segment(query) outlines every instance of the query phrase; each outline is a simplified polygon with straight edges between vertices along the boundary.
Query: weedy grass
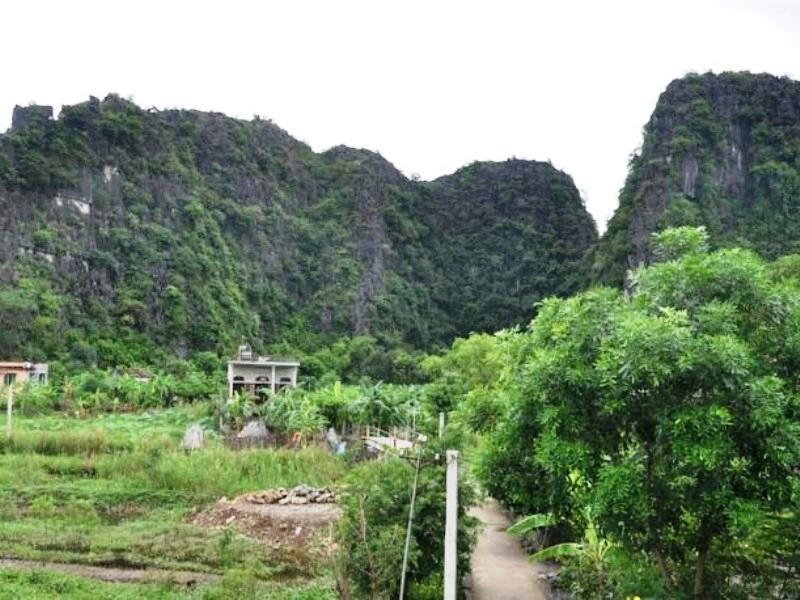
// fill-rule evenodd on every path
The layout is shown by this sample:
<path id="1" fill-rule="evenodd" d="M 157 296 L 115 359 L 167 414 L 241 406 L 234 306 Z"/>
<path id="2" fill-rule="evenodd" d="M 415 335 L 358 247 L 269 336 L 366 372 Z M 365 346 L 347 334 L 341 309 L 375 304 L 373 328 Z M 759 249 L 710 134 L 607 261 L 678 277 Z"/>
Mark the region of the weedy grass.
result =
<path id="1" fill-rule="evenodd" d="M 219 583 L 197 588 L 188 588 L 169 583 L 152 584 L 110 583 L 81 576 L 56 573 L 43 570 L 21 571 L 0 568 L 0 600 L 15 600 L 24 599 L 45 600 L 65 598 L 76 600 L 138 600 L 142 598 L 157 600 L 237 600 L 253 598 L 272 600 L 334 600 L 336 597 L 330 582 L 324 579 L 319 579 L 306 583 L 279 583 L 264 581 L 252 568 L 232 569 Z"/>
<path id="2" fill-rule="evenodd" d="M 145 436 L 167 436 L 179 440 L 188 425 L 196 422 L 210 427 L 213 410 L 209 403 L 181 404 L 167 409 L 128 413 L 101 413 L 85 416 L 66 413 L 50 413 L 34 416 L 14 415 L 14 431 L 39 431 L 55 433 L 64 431 L 78 432 L 101 430 L 111 439 L 120 444 L 135 442 Z M 0 421 L 5 427 L 5 413 L 0 417 Z"/>
<path id="3" fill-rule="evenodd" d="M 182 514 L 178 511 L 161 510 L 134 519 L 113 523 L 104 523 L 97 515 L 93 520 L 66 510 L 54 516 L 34 507 L 36 516 L 0 523 L 0 546 L 4 548 L 4 553 L 15 558 L 127 568 L 154 568 L 219 573 L 228 565 L 238 565 L 248 561 L 270 559 L 263 547 L 243 536 L 226 536 L 224 532 L 204 529 L 181 522 Z M 282 574 L 285 570 L 277 566 L 269 575 Z"/>
<path id="4" fill-rule="evenodd" d="M 0 452 L 13 453 L 31 453 L 47 455 L 89 455 L 98 454 L 110 451 L 121 451 L 130 449 L 130 444 L 116 440 L 110 444 L 108 435 L 102 430 L 68 431 L 27 431 L 23 430 L 15 432 L 9 437 L 5 436 L 0 439 Z"/>
<path id="5" fill-rule="evenodd" d="M 137 600 L 144 597 L 156 600 L 175 600 L 191 596 L 169 585 L 140 585 L 125 583 L 107 583 L 83 577 L 53 573 L 41 570 L 23 571 L 8 569 L 0 569 L 0 600 L 34 599 L 39 600 L 62 598 L 69 598 L 79 600 L 106 600 L 110 598 L 117 600 Z"/>
<path id="6" fill-rule="evenodd" d="M 192 406 L 138 414 L 101 415 L 93 418 L 48 415 L 16 419 L 14 436 L 0 439 L 0 546 L 3 557 L 109 566 L 190 570 L 215 573 L 235 573 L 217 585 L 204 587 L 203 598 L 242 597 L 230 591 L 239 587 L 258 589 L 258 597 L 306 599 L 327 597 L 317 587 L 321 569 L 311 564 L 305 573 L 276 561 L 276 555 L 250 539 L 223 531 L 200 528 L 187 522 L 190 514 L 211 504 L 221 496 L 231 497 L 249 490 L 306 483 L 317 486 L 333 484 L 343 473 L 344 463 L 323 449 L 311 448 L 298 450 L 260 449 L 237 451 L 226 448 L 215 435 L 208 435 L 205 449 L 189 453 L 179 447 L 184 428 L 207 417 L 209 410 Z M 48 574 L 17 574 L 7 571 L 0 574 L 0 597 L 56 597 L 59 593 L 79 598 L 120 597 L 147 597 L 162 598 L 185 597 L 189 592 L 161 586 L 113 586 L 119 594 L 99 595 L 80 578 Z M 308 593 L 301 585 L 306 580 L 311 581 Z M 282 589 L 277 581 L 289 579 Z M 2 595 L 12 589 L 16 595 Z"/>

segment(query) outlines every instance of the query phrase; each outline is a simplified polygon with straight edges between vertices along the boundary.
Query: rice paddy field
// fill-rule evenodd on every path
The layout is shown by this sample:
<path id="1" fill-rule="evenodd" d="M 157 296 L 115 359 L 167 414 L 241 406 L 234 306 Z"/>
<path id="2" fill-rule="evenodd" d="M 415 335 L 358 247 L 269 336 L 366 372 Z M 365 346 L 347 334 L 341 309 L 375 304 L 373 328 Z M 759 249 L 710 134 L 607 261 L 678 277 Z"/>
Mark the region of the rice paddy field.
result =
<path id="1" fill-rule="evenodd" d="M 204 449 L 189 454 L 179 447 L 185 429 L 194 422 L 211 426 L 211 410 L 202 404 L 132 414 L 104 414 L 88 417 L 59 414 L 14 417 L 12 437 L 5 436 L 5 416 L 0 421 L 0 557 L 0 598 L 273 598 L 294 599 L 334 597 L 332 577 L 321 555 L 292 555 L 290 560 L 261 543 L 227 529 L 205 529 L 190 523 L 191 515 L 212 505 L 219 497 L 232 497 L 246 491 L 305 483 L 316 486 L 334 485 L 344 470 L 342 462 L 322 449 L 281 450 L 267 449 L 231 451 L 213 436 L 207 436 Z M 99 581 L 88 572 L 99 567 L 104 569 L 162 571 L 197 575 L 195 584 L 165 581 L 142 583 Z M 52 569 L 53 563 L 78 570 L 67 573 Z M 23 568 L 13 561 L 34 561 Z"/>

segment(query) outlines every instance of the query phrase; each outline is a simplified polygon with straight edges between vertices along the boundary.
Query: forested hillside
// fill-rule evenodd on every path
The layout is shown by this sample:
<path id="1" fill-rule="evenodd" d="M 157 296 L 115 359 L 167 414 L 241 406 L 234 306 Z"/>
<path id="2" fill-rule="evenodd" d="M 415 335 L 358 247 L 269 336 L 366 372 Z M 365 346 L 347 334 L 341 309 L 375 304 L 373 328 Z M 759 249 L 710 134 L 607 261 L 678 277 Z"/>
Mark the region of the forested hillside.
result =
<path id="1" fill-rule="evenodd" d="M 670 84 L 661 96 L 645 130 L 641 151 L 632 158 L 629 175 L 620 196 L 618 208 L 597 248 L 590 257 L 594 280 L 619 285 L 626 270 L 647 260 L 649 234 L 668 226 L 685 225 L 705 225 L 715 246 L 749 246 L 770 259 L 797 249 L 800 238 L 800 83 L 786 78 L 763 74 L 737 73 L 689 75 Z"/>
<path id="2" fill-rule="evenodd" d="M 214 113 L 178 110 L 145 110 L 114 95 L 64 108 L 56 120 L 47 107 L 16 108 L 11 130 L 0 139 L 0 355 L 30 359 L 58 358 L 104 366 L 151 362 L 158 353 L 183 356 L 199 349 L 227 353 L 244 337 L 262 346 L 318 347 L 343 337 L 369 336 L 382 346 L 429 350 L 471 330 L 491 330 L 531 320 L 534 302 L 550 294 L 569 294 L 580 287 L 579 260 L 596 238 L 595 228 L 570 177 L 545 163 L 511 160 L 504 163 L 477 163 L 430 183 L 409 180 L 377 153 L 341 147 L 318 154 L 267 120 L 242 121 Z"/>

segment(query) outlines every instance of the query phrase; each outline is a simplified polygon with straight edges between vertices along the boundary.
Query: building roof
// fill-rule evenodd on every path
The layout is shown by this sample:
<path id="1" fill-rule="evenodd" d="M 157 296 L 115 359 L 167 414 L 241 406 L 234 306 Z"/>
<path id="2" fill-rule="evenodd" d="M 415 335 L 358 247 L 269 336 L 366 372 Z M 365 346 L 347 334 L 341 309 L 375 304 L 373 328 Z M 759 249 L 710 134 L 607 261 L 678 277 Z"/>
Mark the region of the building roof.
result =
<path id="1" fill-rule="evenodd" d="M 34 363 L 28 362 L 18 362 L 11 361 L 7 362 L 0 362 L 0 368 L 21 369 L 27 370 L 31 370 L 35 367 Z"/>
<path id="2" fill-rule="evenodd" d="M 236 359 L 228 362 L 229 365 L 240 366 L 259 366 L 263 367 L 267 366 L 269 367 L 274 366 L 299 367 L 300 363 L 294 359 L 288 358 L 259 357 L 258 359 L 252 360 L 242 360 Z"/>

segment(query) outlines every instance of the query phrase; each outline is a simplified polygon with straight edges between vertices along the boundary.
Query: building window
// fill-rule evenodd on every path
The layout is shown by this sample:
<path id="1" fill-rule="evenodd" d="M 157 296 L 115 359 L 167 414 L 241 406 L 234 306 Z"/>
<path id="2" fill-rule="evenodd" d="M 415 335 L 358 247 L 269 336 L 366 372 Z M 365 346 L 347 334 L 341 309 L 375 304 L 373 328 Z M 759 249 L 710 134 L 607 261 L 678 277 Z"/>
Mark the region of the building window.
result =
<path id="1" fill-rule="evenodd" d="M 46 382 L 46 374 L 42 373 L 40 373 L 38 377 L 39 383 L 41 384 L 45 384 Z"/>
<path id="2" fill-rule="evenodd" d="M 6 373 L 4 377 L 4 385 L 7 386 L 13 386 L 16 380 L 16 374 L 12 373 Z"/>

